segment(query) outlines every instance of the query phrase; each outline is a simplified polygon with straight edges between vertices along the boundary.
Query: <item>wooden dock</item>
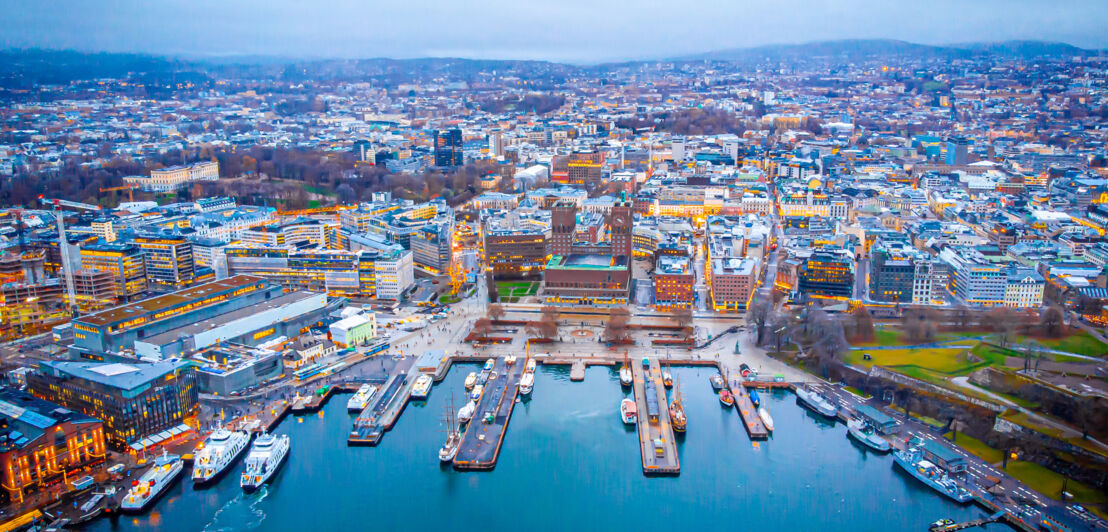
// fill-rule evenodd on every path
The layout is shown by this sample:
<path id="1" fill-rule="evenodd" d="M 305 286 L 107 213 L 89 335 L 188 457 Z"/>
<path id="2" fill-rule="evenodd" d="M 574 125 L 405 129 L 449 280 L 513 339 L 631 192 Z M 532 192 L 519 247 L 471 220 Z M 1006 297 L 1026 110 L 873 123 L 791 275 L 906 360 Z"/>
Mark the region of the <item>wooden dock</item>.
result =
<path id="1" fill-rule="evenodd" d="M 750 438 L 753 439 L 768 439 L 769 433 L 751 400 L 744 384 L 744 380 L 739 376 L 736 375 L 729 378 L 730 389 L 733 395 L 735 402 L 735 406 L 738 411 Z"/>
<path id="2" fill-rule="evenodd" d="M 525 362 L 524 357 L 518 357 L 513 365 L 508 365 L 504 358 L 497 359 L 493 370 L 498 376 L 486 382 L 473 418 L 469 423 L 463 436 L 461 445 L 453 462 L 454 467 L 459 470 L 490 470 L 495 468 L 517 397 Z"/>
<path id="3" fill-rule="evenodd" d="M 348 446 L 362 445 L 376 446 L 380 441 L 387 430 L 391 430 L 400 414 L 404 409 L 409 401 L 412 387 L 419 374 L 414 372 L 407 375 L 403 374 L 393 375 L 381 388 L 376 397 L 359 415 L 355 420 L 351 432 L 348 437 Z"/>
<path id="4" fill-rule="evenodd" d="M 633 376 L 633 387 L 638 414 L 637 426 L 644 474 L 651 475 L 679 475 L 680 467 L 675 440 L 668 413 L 668 404 L 660 370 L 656 363 L 646 368 L 638 361 L 630 365 Z M 653 401 L 647 398 L 653 394 Z M 656 439 L 660 445 L 655 444 Z"/>

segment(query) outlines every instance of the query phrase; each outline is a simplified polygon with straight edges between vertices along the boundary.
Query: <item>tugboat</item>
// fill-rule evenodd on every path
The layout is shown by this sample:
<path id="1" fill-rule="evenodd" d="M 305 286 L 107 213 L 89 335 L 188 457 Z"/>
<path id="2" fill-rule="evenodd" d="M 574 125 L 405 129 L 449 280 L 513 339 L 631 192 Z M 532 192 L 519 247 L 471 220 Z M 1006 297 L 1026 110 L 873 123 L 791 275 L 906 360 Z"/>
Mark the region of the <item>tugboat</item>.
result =
<path id="1" fill-rule="evenodd" d="M 162 455 L 156 458 L 153 466 L 138 479 L 132 482 L 132 486 L 124 496 L 120 504 L 120 510 L 129 513 L 139 513 L 148 509 L 151 504 L 166 492 L 173 481 L 179 478 L 183 468 L 183 463 L 178 455 L 168 455 L 164 448 Z"/>
<path id="2" fill-rule="evenodd" d="M 453 398 L 445 408 L 444 420 L 447 425 L 447 429 L 448 433 L 446 441 L 443 446 L 439 451 L 439 456 L 440 462 L 449 462 L 453 460 L 459 449 L 462 438 L 461 433 L 454 419 L 454 415 Z"/>
<path id="3" fill-rule="evenodd" d="M 682 403 L 679 384 L 675 384 L 674 389 L 674 398 L 670 404 L 669 413 L 672 427 L 675 432 L 685 432 L 687 421 L 686 415 Z"/>
<path id="4" fill-rule="evenodd" d="M 718 391 L 724 388 L 724 381 L 723 376 L 717 373 L 710 377 L 710 383 L 714 391 Z"/>
<path id="5" fill-rule="evenodd" d="M 246 466 L 240 480 L 240 485 L 245 492 L 253 492 L 269 481 L 285 462 L 290 449 L 290 439 L 288 435 L 276 436 L 272 434 L 263 433 L 255 440 L 245 461 Z"/>
<path id="6" fill-rule="evenodd" d="M 804 387 L 795 388 L 797 397 L 801 404 L 826 417 L 831 419 L 835 419 L 837 412 L 837 408 L 821 395 Z"/>
<path id="7" fill-rule="evenodd" d="M 848 420 L 848 435 L 860 443 L 873 450 L 879 452 L 889 452 L 891 449 L 889 442 L 879 436 L 869 424 L 862 420 L 857 418 Z"/>
<path id="8" fill-rule="evenodd" d="M 726 389 L 721 389 L 718 394 L 720 402 L 726 407 L 731 407 L 734 403 L 734 399 L 730 391 Z"/>
<path id="9" fill-rule="evenodd" d="M 925 459 L 921 450 L 917 447 L 910 447 L 906 450 L 894 452 L 894 462 L 908 473 L 936 491 L 959 503 L 969 502 L 973 495 L 950 478 L 942 468 Z"/>
<path id="10" fill-rule="evenodd" d="M 250 434 L 243 431 L 230 431 L 221 427 L 216 429 L 211 433 L 203 444 L 202 448 L 195 456 L 192 474 L 193 485 L 202 485 L 213 481 L 221 477 L 247 448 L 250 442 Z"/>
<path id="11" fill-rule="evenodd" d="M 624 398 L 620 404 L 620 417 L 624 424 L 633 425 L 637 423 L 637 406 L 634 400 L 629 398 Z"/>

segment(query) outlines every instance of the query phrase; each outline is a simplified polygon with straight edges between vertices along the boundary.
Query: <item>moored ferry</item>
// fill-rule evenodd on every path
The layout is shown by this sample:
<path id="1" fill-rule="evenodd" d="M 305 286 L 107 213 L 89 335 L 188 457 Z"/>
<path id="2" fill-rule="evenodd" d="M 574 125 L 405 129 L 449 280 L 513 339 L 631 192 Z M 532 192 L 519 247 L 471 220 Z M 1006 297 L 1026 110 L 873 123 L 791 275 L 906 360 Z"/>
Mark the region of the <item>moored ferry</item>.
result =
<path id="1" fill-rule="evenodd" d="M 156 500 L 168 490 L 173 481 L 179 478 L 184 466 L 181 458 L 177 455 L 170 455 L 163 448 L 163 454 L 155 459 L 155 464 L 136 480 L 132 481 L 132 486 L 123 497 L 120 503 L 120 510 L 129 513 L 138 513 L 147 510 L 152 504 Z"/>
<path id="2" fill-rule="evenodd" d="M 249 452 L 245 461 L 245 468 L 240 480 L 240 485 L 245 492 L 252 492 L 271 480 L 273 476 L 286 460 L 290 449 L 290 440 L 288 435 L 276 436 L 272 434 L 264 433 L 256 439 Z"/>
<path id="3" fill-rule="evenodd" d="M 416 380 L 411 391 L 411 398 L 418 400 L 426 399 L 430 392 L 433 382 L 432 377 L 423 373 Z"/>
<path id="4" fill-rule="evenodd" d="M 245 450 L 249 446 L 250 434 L 244 431 L 230 431 L 223 428 L 216 428 L 203 443 L 201 448 L 195 455 L 193 464 L 192 477 L 193 483 L 199 485 L 213 481 L 222 476 Z"/>
<path id="5" fill-rule="evenodd" d="M 365 409 L 371 399 L 377 390 L 376 386 L 367 383 L 362 385 L 352 397 L 348 401 L 347 406 L 348 412 L 360 412 Z"/>

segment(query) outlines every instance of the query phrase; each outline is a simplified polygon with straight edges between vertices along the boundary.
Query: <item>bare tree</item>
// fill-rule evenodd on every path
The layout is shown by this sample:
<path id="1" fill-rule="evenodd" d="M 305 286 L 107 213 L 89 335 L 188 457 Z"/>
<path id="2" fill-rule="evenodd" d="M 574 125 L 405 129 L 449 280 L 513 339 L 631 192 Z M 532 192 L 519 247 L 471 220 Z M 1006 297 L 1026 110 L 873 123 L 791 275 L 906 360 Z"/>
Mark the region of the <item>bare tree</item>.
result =
<path id="1" fill-rule="evenodd" d="M 1008 307 L 1001 306 L 993 309 L 986 313 L 985 321 L 991 328 L 997 332 L 997 342 L 1000 347 L 1005 348 L 1012 344 L 1016 339 L 1017 333 L 1019 326 L 1019 317 L 1018 312 Z"/>
<path id="2" fill-rule="evenodd" d="M 503 318 L 505 314 L 505 309 L 499 304 L 492 304 L 488 306 L 487 312 L 490 319 L 497 321 Z"/>
<path id="3" fill-rule="evenodd" d="M 863 306 L 859 305 L 852 312 L 851 316 L 853 319 L 853 332 L 852 336 L 855 341 L 869 341 L 874 339 L 875 333 L 873 318 L 868 309 Z"/>
<path id="4" fill-rule="evenodd" d="M 760 344 L 763 339 L 763 329 L 765 325 L 771 309 L 770 304 L 771 303 L 767 293 L 762 292 L 755 295 L 754 300 L 750 306 L 747 313 L 747 321 L 756 327 L 757 335 L 756 343 Z"/>
<path id="5" fill-rule="evenodd" d="M 934 311 L 923 309 L 907 309 L 902 316 L 901 323 L 907 339 L 911 342 L 920 342 L 932 340 L 937 329 L 937 316 Z"/>
<path id="6" fill-rule="evenodd" d="M 555 307 L 547 306 L 542 308 L 541 313 L 541 318 L 539 322 L 539 331 L 544 338 L 554 338 L 558 337 L 558 318 L 559 312 Z"/>
<path id="7" fill-rule="evenodd" d="M 1056 338 L 1062 336 L 1065 327 L 1063 310 L 1058 305 L 1051 305 L 1042 311 L 1040 318 L 1040 325 L 1044 333 L 1050 337 Z"/>
<path id="8" fill-rule="evenodd" d="M 615 343 L 623 343 L 628 337 L 628 326 L 630 314 L 628 310 L 622 307 L 612 308 L 602 336 L 606 342 Z"/>
<path id="9" fill-rule="evenodd" d="M 491 320 L 487 318 L 481 318 L 474 321 L 473 332 L 478 335 L 482 337 L 487 336 L 491 332 L 492 326 Z"/>

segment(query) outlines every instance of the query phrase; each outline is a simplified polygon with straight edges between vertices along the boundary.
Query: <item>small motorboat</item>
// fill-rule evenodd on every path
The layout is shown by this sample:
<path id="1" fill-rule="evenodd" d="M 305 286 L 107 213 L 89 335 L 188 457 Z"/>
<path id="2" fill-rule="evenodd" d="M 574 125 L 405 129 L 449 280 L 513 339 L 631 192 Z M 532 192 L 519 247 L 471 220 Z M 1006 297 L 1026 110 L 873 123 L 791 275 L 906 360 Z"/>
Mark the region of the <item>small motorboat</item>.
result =
<path id="1" fill-rule="evenodd" d="M 665 387 L 669 388 L 673 386 L 673 378 L 671 374 L 668 370 L 664 370 L 662 374 L 662 380 Z"/>
<path id="2" fill-rule="evenodd" d="M 620 381 L 623 386 L 631 386 L 633 382 L 633 378 L 632 371 L 629 366 L 625 365 L 620 368 L 619 373 Z"/>
<path id="3" fill-rule="evenodd" d="M 477 376 L 476 372 L 470 372 L 466 378 L 464 384 L 464 386 L 467 391 L 472 390 L 477 381 Z"/>
<path id="4" fill-rule="evenodd" d="M 757 391 L 758 390 L 751 390 L 749 394 L 749 397 L 754 406 L 758 406 L 760 403 L 760 397 Z"/>
<path id="5" fill-rule="evenodd" d="M 717 391 L 721 390 L 724 386 L 724 382 L 723 377 L 719 374 L 715 374 L 710 377 L 710 382 L 713 389 Z"/>
<path id="6" fill-rule="evenodd" d="M 719 391 L 719 400 L 724 406 L 729 407 L 734 404 L 734 398 L 729 390 L 723 389 Z"/>
<path id="7" fill-rule="evenodd" d="M 620 407 L 620 416 L 624 424 L 633 425 L 637 423 L 637 406 L 634 400 L 625 397 L 621 402 Z"/>

